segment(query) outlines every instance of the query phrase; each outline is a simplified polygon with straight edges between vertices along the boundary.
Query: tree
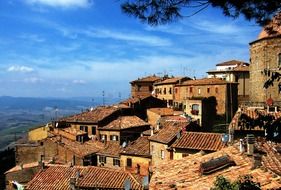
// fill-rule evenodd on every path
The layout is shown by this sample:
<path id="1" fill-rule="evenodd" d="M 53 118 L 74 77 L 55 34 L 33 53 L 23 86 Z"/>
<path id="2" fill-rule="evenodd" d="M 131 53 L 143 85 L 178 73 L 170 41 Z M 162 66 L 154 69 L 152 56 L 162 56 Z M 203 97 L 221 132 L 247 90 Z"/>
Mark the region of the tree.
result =
<path id="1" fill-rule="evenodd" d="M 259 183 L 253 181 L 253 177 L 250 175 L 243 175 L 245 176 L 240 176 L 235 182 L 231 183 L 229 180 L 222 176 L 217 176 L 215 183 L 214 181 L 214 186 L 210 189 L 213 190 L 260 190 L 261 188 Z"/>
<path id="2" fill-rule="evenodd" d="M 153 25 L 165 24 L 167 23 L 176 21 L 185 17 L 189 17 L 205 9 L 210 6 L 221 9 L 225 16 L 236 18 L 241 15 L 245 16 L 246 20 L 253 20 L 257 23 L 261 25 L 265 25 L 271 20 L 272 16 L 281 11 L 281 1 L 275 0 L 127 0 L 122 3 L 121 7 L 124 13 L 131 15 L 137 18 L 143 22 Z"/>

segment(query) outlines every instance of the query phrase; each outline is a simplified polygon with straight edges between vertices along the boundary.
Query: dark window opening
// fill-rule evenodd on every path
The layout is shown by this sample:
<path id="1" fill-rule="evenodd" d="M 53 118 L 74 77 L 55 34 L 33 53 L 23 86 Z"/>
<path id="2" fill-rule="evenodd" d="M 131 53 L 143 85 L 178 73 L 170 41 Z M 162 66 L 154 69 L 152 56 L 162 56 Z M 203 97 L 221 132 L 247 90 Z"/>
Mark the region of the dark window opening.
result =
<path id="1" fill-rule="evenodd" d="M 278 56 L 278 67 L 281 67 L 281 53 L 279 53 Z"/>
<path id="2" fill-rule="evenodd" d="M 191 114 L 196 115 L 200 114 L 199 113 L 199 104 L 193 104 L 191 108 L 192 108 L 191 113 Z"/>
<path id="3" fill-rule="evenodd" d="M 163 93 L 164 94 L 166 94 L 166 88 L 164 88 Z"/>
<path id="4" fill-rule="evenodd" d="M 126 162 L 127 167 L 132 167 L 132 159 L 131 158 L 127 158 L 127 164 Z"/>
<path id="5" fill-rule="evenodd" d="M 207 93 L 210 93 L 210 88 L 207 88 Z"/>
<path id="6" fill-rule="evenodd" d="M 172 94 L 172 88 L 169 88 L 169 94 Z"/>
<path id="7" fill-rule="evenodd" d="M 153 90 L 153 86 L 149 86 L 149 91 L 152 92 Z"/>
<path id="8" fill-rule="evenodd" d="M 96 127 L 94 126 L 92 126 L 92 135 L 96 135 Z"/>
<path id="9" fill-rule="evenodd" d="M 217 94 L 218 92 L 218 88 L 216 86 L 215 91 Z"/>
<path id="10" fill-rule="evenodd" d="M 114 158 L 113 161 L 113 165 L 116 166 L 120 166 L 120 160 L 116 158 Z"/>
<path id="11" fill-rule="evenodd" d="M 192 89 L 193 90 L 191 86 L 189 90 L 190 92 L 191 93 L 192 93 Z"/>
<path id="12" fill-rule="evenodd" d="M 104 156 L 99 156 L 99 162 L 102 163 L 106 163 L 106 157 Z"/>

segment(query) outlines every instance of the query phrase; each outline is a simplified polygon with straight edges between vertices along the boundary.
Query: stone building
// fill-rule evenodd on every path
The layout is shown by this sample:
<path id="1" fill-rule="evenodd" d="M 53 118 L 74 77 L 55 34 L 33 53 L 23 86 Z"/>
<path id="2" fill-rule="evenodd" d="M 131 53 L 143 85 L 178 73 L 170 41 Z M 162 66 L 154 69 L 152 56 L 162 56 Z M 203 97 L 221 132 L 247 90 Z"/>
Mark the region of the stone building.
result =
<path id="1" fill-rule="evenodd" d="M 175 85 L 179 84 L 187 80 L 190 80 L 190 78 L 186 77 L 172 77 L 156 83 L 154 85 L 154 96 L 156 96 L 158 98 L 166 101 L 168 107 L 173 107 L 174 105 L 174 100 L 175 88 L 174 90 Z"/>
<path id="2" fill-rule="evenodd" d="M 151 164 L 151 156 L 149 146 L 149 142 L 148 137 L 139 137 L 137 140 L 132 142 L 128 144 L 128 146 L 124 148 L 122 152 L 120 153 L 121 157 L 121 167 L 125 170 L 131 172 L 129 173 L 137 174 L 141 176 L 148 176 L 149 174 L 149 168 Z"/>
<path id="3" fill-rule="evenodd" d="M 100 137 L 98 138 L 102 141 L 105 142 L 112 141 L 116 141 L 120 143 L 118 144 L 124 144 L 122 143 L 127 142 L 135 140 L 140 136 L 142 132 L 147 130 L 150 129 L 150 125 L 146 122 L 136 116 L 121 116 L 119 117 L 108 124 L 102 127 L 98 128 Z"/>
<path id="4" fill-rule="evenodd" d="M 217 64 L 215 70 L 211 70 L 207 72 L 208 74 L 208 78 L 221 78 L 229 82 L 237 82 L 238 84 L 238 101 L 242 103 L 244 101 L 248 101 L 249 99 L 249 77 L 250 79 L 249 70 L 249 64 L 245 62 L 236 60 L 232 60 Z"/>
<path id="5" fill-rule="evenodd" d="M 158 82 L 162 80 L 162 78 L 154 75 L 153 76 L 149 76 L 141 78 L 138 79 L 130 82 L 131 86 L 131 94 L 132 98 L 142 97 L 151 95 L 153 91 L 153 87 L 154 83 Z"/>
<path id="6" fill-rule="evenodd" d="M 207 98 L 211 101 L 214 106 L 215 104 L 215 109 L 213 109 L 217 115 L 225 116 L 226 120 L 230 120 L 235 113 L 237 109 L 237 87 L 238 83 L 228 82 L 224 80 L 217 78 L 202 78 L 204 79 L 190 80 L 186 81 L 179 85 L 176 85 L 175 89 L 175 104 L 179 110 L 186 110 L 187 104 L 189 99 L 200 98 Z"/>
<path id="7" fill-rule="evenodd" d="M 276 102 L 281 101 L 281 96 L 279 90 L 279 86 L 277 86 L 281 83 L 277 81 L 273 83 L 273 86 L 270 85 L 266 90 L 264 87 L 265 82 L 269 79 L 274 77 L 271 73 L 277 70 L 280 74 L 279 70 L 281 66 L 281 29 L 280 24 L 278 27 L 278 21 L 274 18 L 269 25 L 269 27 L 272 27 L 275 32 L 269 33 L 264 27 L 259 35 L 257 40 L 250 43 L 250 84 L 249 82 L 250 100 L 251 102 L 260 103 L 264 103 L 271 97 L 275 103 Z M 265 72 L 266 69 L 271 72 Z M 280 14 L 276 16 L 281 16 Z"/>

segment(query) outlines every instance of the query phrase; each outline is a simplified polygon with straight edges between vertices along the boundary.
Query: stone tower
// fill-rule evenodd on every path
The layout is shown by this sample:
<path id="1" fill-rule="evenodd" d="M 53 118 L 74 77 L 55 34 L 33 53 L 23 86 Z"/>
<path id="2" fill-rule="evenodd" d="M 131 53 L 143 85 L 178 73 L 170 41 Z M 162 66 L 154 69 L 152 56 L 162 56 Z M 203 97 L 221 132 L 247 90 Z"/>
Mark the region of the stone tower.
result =
<path id="1" fill-rule="evenodd" d="M 250 43 L 250 79 L 249 83 L 250 91 L 250 102 L 257 102 L 264 103 L 271 97 L 274 102 L 281 101 L 281 95 L 279 92 L 278 84 L 281 83 L 281 81 L 275 81 L 273 86 L 271 86 L 266 89 L 263 88 L 265 81 L 272 77 L 270 73 L 265 75 L 263 70 L 268 69 L 272 72 L 273 71 L 277 71 L 280 69 L 281 74 L 281 28 L 280 23 L 281 19 L 281 14 L 277 14 L 279 15 L 275 16 L 268 26 L 272 27 L 274 32 L 267 32 L 265 28 L 260 32 L 258 39 Z"/>

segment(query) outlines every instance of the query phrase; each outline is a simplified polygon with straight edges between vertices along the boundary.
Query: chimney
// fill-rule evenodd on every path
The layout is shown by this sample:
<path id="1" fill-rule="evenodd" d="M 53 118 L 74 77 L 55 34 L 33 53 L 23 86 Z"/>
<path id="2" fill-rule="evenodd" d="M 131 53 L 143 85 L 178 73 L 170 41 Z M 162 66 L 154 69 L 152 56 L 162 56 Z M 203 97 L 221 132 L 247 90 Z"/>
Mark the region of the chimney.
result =
<path id="1" fill-rule="evenodd" d="M 74 166 L 75 164 L 75 155 L 73 155 L 71 165 Z"/>
<path id="2" fill-rule="evenodd" d="M 254 148 L 255 138 L 253 134 L 247 134 L 247 154 L 251 156 L 251 154 L 252 156 L 254 152 Z"/>
<path id="3" fill-rule="evenodd" d="M 152 131 L 149 132 L 151 132 L 150 136 L 153 136 L 154 135 L 153 128 L 149 129 Z"/>
<path id="4" fill-rule="evenodd" d="M 70 180 L 70 189 L 72 190 L 76 190 L 76 178 L 75 177 L 71 177 Z"/>
<path id="5" fill-rule="evenodd" d="M 262 156 L 259 154 L 255 154 L 253 157 L 252 168 L 250 169 L 255 169 L 260 167 L 261 165 L 262 167 Z"/>
<path id="6" fill-rule="evenodd" d="M 245 151 L 244 148 L 244 144 L 243 139 L 240 139 L 239 146 L 240 153 L 243 153 Z"/>

